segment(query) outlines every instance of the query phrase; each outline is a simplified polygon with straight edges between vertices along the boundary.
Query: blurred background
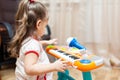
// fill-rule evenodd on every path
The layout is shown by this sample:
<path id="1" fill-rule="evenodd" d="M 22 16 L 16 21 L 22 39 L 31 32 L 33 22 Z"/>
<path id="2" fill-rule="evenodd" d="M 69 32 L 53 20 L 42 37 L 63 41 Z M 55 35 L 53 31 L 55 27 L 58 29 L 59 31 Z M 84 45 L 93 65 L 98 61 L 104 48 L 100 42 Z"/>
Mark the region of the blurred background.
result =
<path id="1" fill-rule="evenodd" d="M 42 3 L 45 4 L 48 9 L 49 15 L 49 21 L 48 25 L 50 26 L 51 32 L 51 38 L 57 38 L 58 40 L 58 45 L 66 45 L 66 39 L 69 37 L 74 37 L 89 50 L 97 55 L 98 55 L 104 58 L 105 65 L 107 68 L 106 70 L 106 68 L 99 70 L 98 71 L 100 71 L 103 73 L 102 75 L 99 72 L 97 75 L 99 76 L 95 77 L 97 72 L 97 71 L 96 69 L 95 73 L 93 70 L 93 75 L 95 80 L 105 80 L 120 80 L 120 77 L 118 77 L 120 67 L 120 14 L 120 0 L 41 0 Z M 14 32 L 14 17 L 20 0 L 0 0 L 0 22 L 5 22 L 9 23 L 12 27 L 12 28 Z M 114 71 L 117 73 L 116 76 L 113 76 Z M 1 31 L 0 33 L 2 34 L 2 32 L 5 29 L 0 29 Z M 107 77 L 102 78 L 103 75 L 104 77 L 104 73 L 106 76 Z M 108 75 L 107 76 L 106 74 L 108 71 Z M 2 43 L 2 38 L 1 41 Z M 112 68 L 114 67 L 115 69 Z M 78 80 L 80 79 L 75 79 Z"/>

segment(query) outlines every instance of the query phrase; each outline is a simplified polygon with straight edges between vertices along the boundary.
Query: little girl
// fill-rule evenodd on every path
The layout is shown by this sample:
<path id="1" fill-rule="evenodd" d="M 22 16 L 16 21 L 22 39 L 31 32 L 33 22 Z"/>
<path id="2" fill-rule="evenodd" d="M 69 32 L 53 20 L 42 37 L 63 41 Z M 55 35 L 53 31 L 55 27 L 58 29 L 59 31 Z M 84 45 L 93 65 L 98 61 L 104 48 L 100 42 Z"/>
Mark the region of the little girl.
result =
<path id="1" fill-rule="evenodd" d="M 39 0 L 21 0 L 20 4 L 19 5 L 18 10 L 17 12 L 15 22 L 16 20 L 16 31 L 15 35 L 12 40 L 10 44 L 9 51 L 11 52 L 12 56 L 16 56 L 17 58 L 15 74 L 16 76 L 16 80 L 53 80 L 52 77 L 52 73 L 50 72 L 56 71 L 60 71 L 62 72 L 67 69 L 68 65 L 67 66 L 67 61 L 61 61 L 60 59 L 54 62 L 55 63 L 50 63 L 46 54 L 44 50 L 43 51 L 42 43 L 46 44 L 44 43 L 47 41 L 40 42 L 41 38 L 42 34 L 43 35 L 46 24 L 47 26 L 48 20 L 48 15 L 46 7 L 42 4 L 41 4 Z M 50 43 L 52 43 L 56 40 L 50 40 Z M 47 44 L 49 44 L 48 42 Z"/>

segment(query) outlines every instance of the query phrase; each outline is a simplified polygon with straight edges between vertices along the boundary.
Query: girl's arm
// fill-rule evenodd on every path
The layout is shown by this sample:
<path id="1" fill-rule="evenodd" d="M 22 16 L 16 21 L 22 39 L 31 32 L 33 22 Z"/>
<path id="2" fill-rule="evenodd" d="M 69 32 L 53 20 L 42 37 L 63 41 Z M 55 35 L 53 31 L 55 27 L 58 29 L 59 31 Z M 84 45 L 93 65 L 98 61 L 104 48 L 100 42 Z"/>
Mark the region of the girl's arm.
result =
<path id="1" fill-rule="evenodd" d="M 52 39 L 50 40 L 41 40 L 40 43 L 44 46 L 51 44 L 57 44 L 57 39 Z"/>
<path id="2" fill-rule="evenodd" d="M 47 64 L 40 64 L 38 63 L 37 65 L 38 56 L 37 55 L 33 53 L 30 53 L 26 55 L 24 59 L 25 63 L 24 61 L 25 65 L 25 67 L 24 65 L 25 70 L 28 75 L 37 75 L 41 74 L 55 71 L 59 71 L 63 72 L 64 70 L 68 68 L 68 64 L 67 66 L 68 61 L 64 61 L 58 60 L 56 62 Z"/>

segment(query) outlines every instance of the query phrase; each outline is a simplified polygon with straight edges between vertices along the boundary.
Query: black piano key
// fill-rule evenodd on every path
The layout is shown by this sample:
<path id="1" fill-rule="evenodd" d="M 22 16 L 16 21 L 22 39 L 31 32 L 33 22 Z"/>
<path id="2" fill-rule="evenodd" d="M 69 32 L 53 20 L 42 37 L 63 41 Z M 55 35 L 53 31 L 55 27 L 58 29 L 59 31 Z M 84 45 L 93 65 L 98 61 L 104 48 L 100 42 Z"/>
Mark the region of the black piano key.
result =
<path id="1" fill-rule="evenodd" d="M 68 56 L 71 58 L 75 60 L 75 59 L 79 59 L 80 58 L 70 55 L 72 56 Z"/>
<path id="2" fill-rule="evenodd" d="M 63 53 L 65 52 L 61 50 L 57 50 L 59 51 L 58 52 Z"/>
<path id="3" fill-rule="evenodd" d="M 69 54 L 64 52 L 65 51 L 59 50 L 57 51 L 67 56 L 71 54 Z"/>
<path id="4" fill-rule="evenodd" d="M 70 54 L 66 53 L 65 54 L 66 56 L 70 56 Z"/>

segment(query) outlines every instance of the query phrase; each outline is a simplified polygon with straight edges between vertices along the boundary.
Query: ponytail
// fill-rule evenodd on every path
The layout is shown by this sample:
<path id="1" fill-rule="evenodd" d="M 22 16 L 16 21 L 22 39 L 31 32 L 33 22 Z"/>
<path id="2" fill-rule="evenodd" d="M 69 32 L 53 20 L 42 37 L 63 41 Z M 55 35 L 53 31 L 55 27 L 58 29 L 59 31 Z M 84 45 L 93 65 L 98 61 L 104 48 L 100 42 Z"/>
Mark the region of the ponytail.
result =
<path id="1" fill-rule="evenodd" d="M 32 3 L 28 0 L 22 0 L 19 5 L 18 10 L 16 14 L 15 23 L 16 23 L 15 27 L 16 25 L 16 31 L 14 36 L 10 43 L 8 50 L 11 54 L 11 56 L 18 57 L 21 45 L 22 42 L 24 42 L 22 41 L 28 37 L 28 36 L 33 35 L 33 34 L 36 29 L 36 26 L 35 28 L 37 20 L 40 19 L 42 20 L 43 19 L 46 17 L 46 9 L 43 4 L 42 4 L 39 2 L 35 2 L 33 3 L 32 1 Z"/>
<path id="2" fill-rule="evenodd" d="M 15 22 L 16 24 L 15 23 L 16 29 L 16 30 L 15 34 L 13 38 L 9 44 L 9 46 L 8 50 L 11 54 L 12 57 L 18 57 L 19 52 L 21 45 L 22 41 L 25 39 L 27 32 L 27 27 L 26 29 L 28 16 L 27 13 L 27 9 L 26 8 L 27 4 L 26 6 L 25 4 L 29 3 L 25 0 L 23 4 L 22 0 L 19 6 L 18 11 L 16 14 Z"/>

